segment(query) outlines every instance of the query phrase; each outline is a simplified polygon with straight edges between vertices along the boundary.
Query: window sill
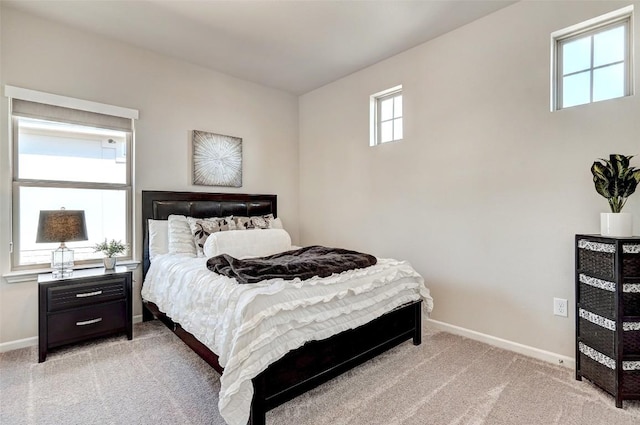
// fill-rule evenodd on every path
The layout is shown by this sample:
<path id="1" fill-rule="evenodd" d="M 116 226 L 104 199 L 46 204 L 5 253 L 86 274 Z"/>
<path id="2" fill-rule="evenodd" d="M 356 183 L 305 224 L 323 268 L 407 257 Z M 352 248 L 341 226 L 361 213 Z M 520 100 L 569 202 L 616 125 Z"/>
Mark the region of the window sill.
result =
<path id="1" fill-rule="evenodd" d="M 29 282 L 36 281 L 39 274 L 52 272 L 50 268 L 43 268 L 41 269 L 34 269 L 14 271 L 3 274 L 2 277 L 10 284 Z M 140 261 L 134 260 L 125 260 L 117 263 L 121 266 L 126 266 L 128 270 L 132 271 L 136 269 L 140 263 Z M 102 263 L 96 263 L 92 264 L 86 264 L 73 268 L 77 270 L 81 269 L 96 268 L 102 267 Z"/>

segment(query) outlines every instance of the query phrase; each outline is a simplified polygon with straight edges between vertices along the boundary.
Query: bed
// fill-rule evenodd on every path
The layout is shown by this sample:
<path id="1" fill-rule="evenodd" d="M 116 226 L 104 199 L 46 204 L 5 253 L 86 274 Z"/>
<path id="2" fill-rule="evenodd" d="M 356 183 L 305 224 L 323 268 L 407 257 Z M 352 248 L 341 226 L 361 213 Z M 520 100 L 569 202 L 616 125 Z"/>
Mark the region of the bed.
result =
<path id="1" fill-rule="evenodd" d="M 425 287 L 421 297 L 407 301 L 400 300 L 401 304 L 370 320 L 364 314 L 357 325 L 325 338 L 310 340 L 278 356 L 251 379 L 252 391 L 248 415 L 250 425 L 262 425 L 266 423 L 266 412 L 401 343 L 411 339 L 415 345 L 421 344 L 421 323 L 423 299 L 427 301 L 426 311 L 431 309 L 431 300 Z M 182 323 L 174 317 L 190 318 L 190 315 L 177 315 L 175 306 L 152 302 L 153 296 L 144 296 L 147 276 L 150 282 L 156 282 L 163 274 L 156 271 L 163 261 L 174 267 L 175 258 L 163 258 L 154 263 L 157 267 L 149 273 L 151 267 L 149 225 L 149 220 L 167 220 L 171 214 L 200 218 L 211 217 L 277 215 L 277 195 L 269 195 L 187 192 L 142 191 L 143 264 L 143 320 L 159 319 L 200 356 L 222 375 L 221 381 L 228 376 L 242 372 L 230 367 L 230 361 L 224 353 L 221 357 L 212 350 L 212 344 L 199 329 L 186 319 Z M 179 278 L 186 278 L 197 271 L 188 269 Z M 187 258 L 195 265 L 207 259 Z M 211 272 L 201 272 L 198 264 L 198 276 Z M 362 282 L 367 278 L 362 271 Z M 227 367 L 227 376 L 221 364 Z M 187 286 L 182 282 L 180 288 Z"/>

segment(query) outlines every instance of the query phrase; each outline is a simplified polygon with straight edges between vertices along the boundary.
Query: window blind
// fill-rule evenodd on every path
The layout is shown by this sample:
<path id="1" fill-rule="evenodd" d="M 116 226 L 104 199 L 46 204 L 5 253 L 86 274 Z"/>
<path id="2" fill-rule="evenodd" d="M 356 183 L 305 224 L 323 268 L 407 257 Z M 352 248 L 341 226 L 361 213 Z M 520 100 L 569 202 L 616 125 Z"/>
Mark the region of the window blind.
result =
<path id="1" fill-rule="evenodd" d="M 12 115 L 22 117 L 40 119 L 63 122 L 71 124 L 86 125 L 112 130 L 125 131 L 129 132 L 133 131 L 133 120 L 129 118 L 121 117 L 81 110 L 18 99 L 13 98 L 12 101 Z"/>

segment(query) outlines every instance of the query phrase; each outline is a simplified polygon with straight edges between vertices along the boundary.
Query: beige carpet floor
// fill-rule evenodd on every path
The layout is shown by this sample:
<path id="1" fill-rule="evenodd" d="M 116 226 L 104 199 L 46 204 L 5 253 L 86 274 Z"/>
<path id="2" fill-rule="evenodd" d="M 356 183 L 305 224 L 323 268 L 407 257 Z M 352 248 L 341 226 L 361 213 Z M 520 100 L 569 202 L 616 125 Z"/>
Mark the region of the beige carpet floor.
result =
<path id="1" fill-rule="evenodd" d="M 586 382 L 576 381 L 572 370 L 551 365 L 467 339 L 427 328 L 424 332 L 423 345 L 416 347 L 407 342 L 363 365 L 269 412 L 266 417 L 268 425 L 441 425 L 525 424 L 640 425 L 640 402 L 624 402 L 624 409 L 615 409 L 613 398 Z M 115 337 L 53 351 L 44 363 L 38 364 L 36 346 L 0 354 L 0 425 L 37 424 L 194 424 L 224 425 L 217 409 L 218 375 L 158 321 L 135 325 L 133 342 L 123 337 Z"/>

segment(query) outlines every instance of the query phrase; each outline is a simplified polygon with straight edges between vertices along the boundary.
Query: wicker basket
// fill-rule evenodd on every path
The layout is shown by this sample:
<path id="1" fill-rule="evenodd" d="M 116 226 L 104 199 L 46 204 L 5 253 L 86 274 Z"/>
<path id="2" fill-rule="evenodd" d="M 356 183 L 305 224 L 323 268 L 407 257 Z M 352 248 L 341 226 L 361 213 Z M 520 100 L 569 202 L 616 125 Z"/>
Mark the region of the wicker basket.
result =
<path id="1" fill-rule="evenodd" d="M 624 331 L 623 336 L 623 352 L 627 355 L 640 355 L 640 330 L 627 330 L 629 331 Z"/>
<path id="2" fill-rule="evenodd" d="M 623 394 L 628 395 L 640 395 L 640 371 L 636 370 L 632 371 L 624 371 L 622 375 L 622 390 Z"/>
<path id="3" fill-rule="evenodd" d="M 613 292 L 591 286 L 584 283 L 580 282 L 579 289 L 580 287 L 580 293 L 579 297 L 581 305 L 584 309 L 611 320 L 615 320 L 615 293 Z"/>
<path id="4" fill-rule="evenodd" d="M 592 348 L 612 358 L 615 358 L 615 332 L 611 330 L 602 327 L 583 318 L 579 318 L 580 333 L 582 342 Z"/>
<path id="5" fill-rule="evenodd" d="M 623 270 L 623 274 L 627 277 L 631 278 L 635 277 L 640 278 L 640 254 L 623 254 L 622 257 Z"/>
<path id="6" fill-rule="evenodd" d="M 578 269 L 587 274 L 609 280 L 615 280 L 615 253 L 601 252 L 584 249 L 578 249 Z"/>
<path id="7" fill-rule="evenodd" d="M 623 300 L 623 316 L 640 316 L 640 293 L 634 292 L 626 292 L 622 294 Z"/>
<path id="8" fill-rule="evenodd" d="M 615 370 L 609 368 L 599 363 L 582 353 L 579 354 L 580 364 L 580 371 L 583 377 L 599 386 L 611 394 L 615 394 Z"/>

